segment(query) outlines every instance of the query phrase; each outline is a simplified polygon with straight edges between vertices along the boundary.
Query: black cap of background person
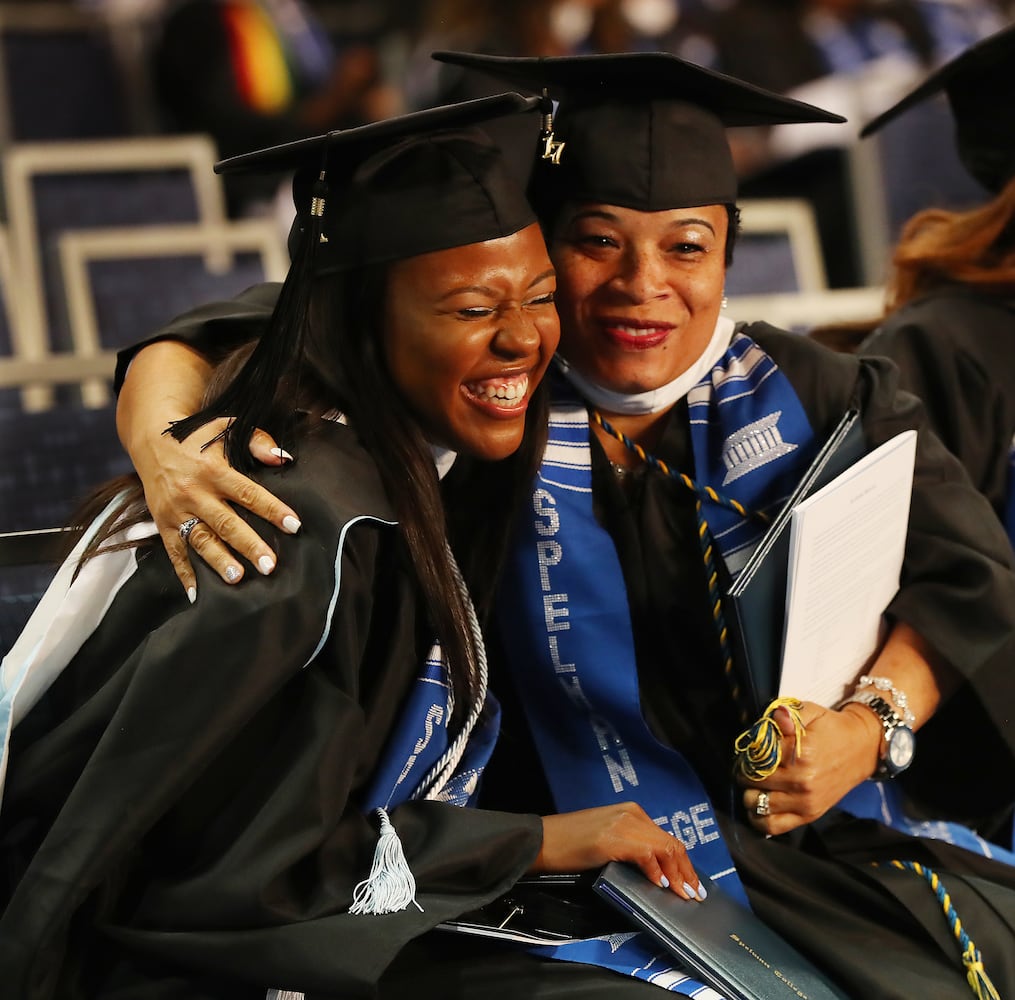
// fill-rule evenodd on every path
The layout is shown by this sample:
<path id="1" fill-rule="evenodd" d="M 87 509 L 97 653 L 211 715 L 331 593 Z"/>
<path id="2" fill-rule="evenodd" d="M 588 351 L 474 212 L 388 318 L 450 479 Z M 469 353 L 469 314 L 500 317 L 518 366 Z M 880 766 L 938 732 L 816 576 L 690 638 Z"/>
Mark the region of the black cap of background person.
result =
<path id="1" fill-rule="evenodd" d="M 171 432 L 179 441 L 215 417 L 232 416 L 226 442 L 228 458 L 239 469 L 252 466 L 247 445 L 251 432 L 276 410 L 280 379 L 294 369 L 302 356 L 311 289 L 317 277 L 508 236 L 537 221 L 518 180 L 509 172 L 497 147 L 477 126 L 491 119 L 535 110 L 540 102 L 514 94 L 504 94 L 422 111 L 347 130 L 337 131 L 234 157 L 215 165 L 218 172 L 294 172 L 293 189 L 296 216 L 289 240 L 293 260 L 268 327 L 242 369 L 215 401 L 195 416 L 172 424 Z"/>
<path id="2" fill-rule="evenodd" d="M 555 117 L 544 122 L 544 142 L 530 192 L 539 209 L 562 199 L 600 202 L 646 211 L 736 202 L 737 179 L 725 128 L 811 122 L 844 122 L 840 116 L 710 70 L 667 53 L 655 52 L 534 58 L 515 58 L 442 51 L 433 53 L 434 59 L 480 71 L 521 89 L 540 92 L 559 102 Z"/>
<path id="3" fill-rule="evenodd" d="M 867 124 L 861 131 L 861 136 L 871 135 L 914 105 L 943 91 L 947 96 L 955 120 L 956 144 L 959 156 L 969 173 L 993 193 L 998 193 L 1015 174 L 1015 25 L 1011 25 L 968 48 L 935 71 L 897 103 Z"/>

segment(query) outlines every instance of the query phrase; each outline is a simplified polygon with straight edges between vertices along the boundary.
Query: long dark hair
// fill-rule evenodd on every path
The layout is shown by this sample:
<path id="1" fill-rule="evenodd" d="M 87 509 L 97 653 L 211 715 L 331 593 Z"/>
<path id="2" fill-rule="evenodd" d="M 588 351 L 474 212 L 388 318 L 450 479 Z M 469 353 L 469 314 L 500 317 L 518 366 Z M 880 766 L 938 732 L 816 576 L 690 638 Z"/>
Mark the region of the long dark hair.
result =
<path id="1" fill-rule="evenodd" d="M 458 587 L 445 541 L 449 539 L 480 615 L 488 612 L 515 511 L 535 475 L 546 434 L 546 388 L 541 385 L 533 394 L 521 449 L 503 461 L 470 463 L 468 481 L 442 495 L 430 446 L 413 413 L 392 381 L 383 349 L 382 322 L 388 270 L 381 264 L 313 279 L 302 329 L 302 350 L 289 368 L 280 371 L 271 397 L 262 399 L 248 417 L 278 439 L 299 460 L 299 439 L 316 425 L 312 418 L 337 407 L 374 460 L 397 516 L 412 570 L 417 579 L 432 624 L 446 654 L 458 706 L 466 716 L 475 690 L 476 653 L 465 600 Z M 111 548 L 128 548 L 132 543 L 110 543 L 112 534 L 149 516 L 137 476 L 111 482 L 94 496 L 77 523 L 87 523 L 121 491 L 127 490 L 88 548 L 85 558 Z M 220 367 L 207 407 L 188 422 L 188 433 L 194 433 L 221 412 L 220 401 L 236 383 L 228 377 L 250 353 L 249 346 L 230 356 Z M 244 440 L 231 436 L 224 442 L 233 465 L 248 469 L 253 465 Z M 303 416 L 294 430 L 293 412 Z"/>

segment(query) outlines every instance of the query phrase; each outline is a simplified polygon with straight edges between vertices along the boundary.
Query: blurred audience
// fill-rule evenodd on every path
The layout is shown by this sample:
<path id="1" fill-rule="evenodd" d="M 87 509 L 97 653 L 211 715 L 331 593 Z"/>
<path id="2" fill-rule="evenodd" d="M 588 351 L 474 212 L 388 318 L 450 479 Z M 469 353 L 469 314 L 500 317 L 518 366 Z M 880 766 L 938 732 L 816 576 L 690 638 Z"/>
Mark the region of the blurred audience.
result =
<path id="1" fill-rule="evenodd" d="M 156 93 L 168 130 L 205 132 L 213 136 L 222 157 L 339 128 L 351 127 L 391 116 L 402 109 L 401 93 L 382 78 L 376 47 L 365 41 L 337 49 L 314 13 L 302 0 L 183 0 L 168 8 L 153 54 Z M 250 176 L 226 180 L 230 212 L 235 215 L 253 213 L 274 199 L 278 179 Z"/>
<path id="2" fill-rule="evenodd" d="M 738 0 L 713 16 L 695 54 L 681 53 L 708 62 L 713 68 L 839 112 L 855 123 L 865 119 L 897 97 L 928 69 L 1001 26 L 1005 16 L 991 0 Z M 815 207 L 829 282 L 834 287 L 862 284 L 863 278 L 846 148 L 856 141 L 856 127 L 842 129 L 814 126 L 802 129 L 744 130 L 732 140 L 744 197 L 805 197 Z"/>

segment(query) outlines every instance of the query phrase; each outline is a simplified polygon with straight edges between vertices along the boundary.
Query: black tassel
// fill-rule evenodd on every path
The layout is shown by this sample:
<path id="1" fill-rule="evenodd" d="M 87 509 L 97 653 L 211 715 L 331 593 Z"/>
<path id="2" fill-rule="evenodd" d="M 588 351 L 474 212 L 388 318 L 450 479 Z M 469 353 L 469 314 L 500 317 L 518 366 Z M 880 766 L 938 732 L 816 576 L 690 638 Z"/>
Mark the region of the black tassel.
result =
<path id="1" fill-rule="evenodd" d="M 271 426 L 278 445 L 295 455 L 296 398 L 298 385 L 285 385 L 285 399 L 280 399 L 280 388 L 289 376 L 298 374 L 305 339 L 317 246 L 323 240 L 322 225 L 327 189 L 323 170 L 314 185 L 311 212 L 304 237 L 300 240 L 267 329 L 237 375 L 212 403 L 194 415 L 172 423 L 168 433 L 182 441 L 210 421 L 220 417 L 232 417 L 229 428 L 204 444 L 205 448 L 224 437 L 226 456 L 233 467 L 247 472 L 255 464 L 249 451 L 249 439 L 255 429 Z"/>

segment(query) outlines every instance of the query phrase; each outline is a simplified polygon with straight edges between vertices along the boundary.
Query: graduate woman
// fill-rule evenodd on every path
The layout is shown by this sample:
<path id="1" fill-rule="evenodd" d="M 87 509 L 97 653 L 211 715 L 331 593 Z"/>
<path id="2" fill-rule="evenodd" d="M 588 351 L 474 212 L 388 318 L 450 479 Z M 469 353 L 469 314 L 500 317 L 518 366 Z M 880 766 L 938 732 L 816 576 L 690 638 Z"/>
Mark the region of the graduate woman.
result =
<path id="1" fill-rule="evenodd" d="M 301 513 L 280 530 L 254 520 L 279 555 L 275 576 L 238 589 L 202 571 L 197 594 L 181 590 L 148 518 L 137 489 L 116 498 L 92 524 L 2 667 L 6 780 L 0 817 L 0 977 L 6 997 L 36 998 L 208 998 L 370 995 L 393 956 L 435 924 L 495 898 L 527 870 L 573 870 L 615 857 L 638 862 L 648 877 L 687 897 L 698 883 L 681 845 L 632 806 L 549 820 L 467 810 L 496 733 L 497 705 L 488 694 L 482 637 L 462 573 L 473 579 L 480 602 L 494 575 L 505 510 L 546 425 L 526 415 L 558 341 L 553 269 L 531 209 L 490 142 L 468 124 L 532 104 L 508 94 L 239 158 L 230 168 L 297 168 L 298 250 L 267 332 L 245 363 L 230 359 L 206 408 L 172 429 L 174 438 L 208 443 L 232 414 L 225 451 L 247 465 L 249 428 L 266 426 L 295 460 L 257 476 Z M 456 491 L 491 517 L 456 522 L 455 557 L 444 534 L 444 490 L 451 505 Z M 474 465 L 449 486 L 438 482 L 459 453 Z M 197 526 L 190 518 L 178 530 L 185 539 Z"/>
<path id="2" fill-rule="evenodd" d="M 515 534 L 501 595 L 504 675 L 517 680 L 518 697 L 506 710 L 501 761 L 485 792 L 511 808 L 577 809 L 633 797 L 661 826 L 679 835 L 695 864 L 793 941 L 854 996 L 962 995 L 980 974 L 979 953 L 956 939 L 943 907 L 923 878 L 893 859 L 939 869 L 956 910 L 1000 992 L 1015 989 L 1013 927 L 1015 869 L 986 855 L 1001 854 L 968 828 L 921 819 L 973 822 L 983 836 L 996 836 L 1015 796 L 1014 695 L 1008 678 L 1015 607 L 1015 582 L 1003 533 L 957 463 L 926 429 L 917 398 L 898 392 L 891 364 L 840 355 L 761 323 L 737 327 L 721 315 L 724 279 L 736 232 L 736 182 L 724 128 L 829 117 L 661 53 L 534 60 L 445 56 L 560 100 L 557 116 L 547 124 L 531 187 L 557 273 L 561 339 L 549 442 L 529 506 Z M 866 443 L 871 448 L 909 427 L 920 431 L 903 585 L 888 610 L 886 641 L 839 709 L 804 703 L 799 754 L 788 714 L 780 710 L 782 762 L 770 776 L 734 776 L 734 741 L 745 725 L 744 684 L 717 615 L 718 587 L 736 575 L 764 527 L 736 509 L 773 513 L 849 407 L 859 410 Z M 237 518 L 222 518 L 221 493 L 204 485 L 166 495 L 152 479 L 170 527 L 194 508 L 251 564 L 269 551 Z M 126 438 L 144 475 L 184 454 L 146 443 L 156 425 L 144 370 L 138 356 L 124 405 Z M 562 947 L 555 954 L 651 978 L 661 959 L 636 937 L 605 950 L 593 944 Z M 197 342 L 212 343 L 223 332 L 251 334 L 255 310 L 235 307 L 200 330 Z M 219 540 L 204 536 L 201 551 L 222 574 L 239 560 Z M 692 994 L 696 986 L 671 977 L 668 988 Z M 156 348 L 189 357 L 189 348 L 167 342 Z M 278 503 L 264 512 L 279 521 L 290 512 Z"/>
<path id="3" fill-rule="evenodd" d="M 859 350 L 891 357 L 901 369 L 903 384 L 923 399 L 933 428 L 952 452 L 961 460 L 974 484 L 987 497 L 1015 545 L 1015 474 L 1012 459 L 1015 436 L 1015 352 L 1011 349 L 1015 332 L 1015 26 L 1010 26 L 961 53 L 866 127 L 862 134 L 870 135 L 918 103 L 946 93 L 955 121 L 955 143 L 965 167 L 991 197 L 964 212 L 934 207 L 909 220 L 893 253 L 893 272 L 889 279 L 888 314 Z"/>

